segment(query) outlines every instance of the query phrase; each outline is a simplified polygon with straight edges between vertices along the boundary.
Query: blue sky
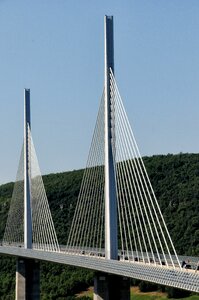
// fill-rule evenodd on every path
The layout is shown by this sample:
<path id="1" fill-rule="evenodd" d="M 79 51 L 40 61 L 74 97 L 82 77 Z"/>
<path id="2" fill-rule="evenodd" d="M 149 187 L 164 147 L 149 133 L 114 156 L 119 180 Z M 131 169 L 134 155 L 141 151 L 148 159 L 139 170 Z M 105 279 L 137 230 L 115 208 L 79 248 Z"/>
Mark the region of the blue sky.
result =
<path id="1" fill-rule="evenodd" d="M 93 1 L 61 0 L 0 0 L 0 130 L 1 144 L 0 167 L 0 184 L 16 179 L 15 178 L 23 136 L 23 88 L 31 88 L 32 126 L 33 137 L 42 173 L 44 174 L 81 168 L 85 166 L 99 103 L 103 88 L 104 70 L 103 18 L 105 14 L 114 16 L 115 50 L 115 73 L 120 91 L 142 155 L 147 155 L 186 152 L 199 153 L 199 0 L 193 0 L 109 0 Z"/>

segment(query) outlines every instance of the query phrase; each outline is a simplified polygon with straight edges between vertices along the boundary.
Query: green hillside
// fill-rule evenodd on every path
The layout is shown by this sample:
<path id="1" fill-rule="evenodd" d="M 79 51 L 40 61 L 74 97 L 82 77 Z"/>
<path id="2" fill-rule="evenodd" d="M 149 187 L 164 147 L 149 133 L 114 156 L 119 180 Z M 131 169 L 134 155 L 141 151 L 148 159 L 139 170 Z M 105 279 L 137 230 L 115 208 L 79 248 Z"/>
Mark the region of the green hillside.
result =
<path id="1" fill-rule="evenodd" d="M 173 155 L 169 154 L 165 156 L 161 155 L 144 158 L 145 164 L 170 233 L 178 254 L 199 255 L 199 154 L 183 154 Z M 44 182 L 58 238 L 60 244 L 65 244 L 72 219 L 78 195 L 83 174 L 83 170 L 47 175 L 43 177 Z M 46 299 L 66 299 L 65 294 L 72 295 L 92 283 L 93 273 L 90 271 L 78 269 L 71 267 L 65 267 L 43 262 L 41 267 L 42 271 L 42 300 Z M 11 258 L 0 257 L 0 299 L 14 299 L 13 296 L 15 266 Z M 4 229 L 13 187 L 13 183 L 0 186 L 0 239 L 2 239 Z"/>

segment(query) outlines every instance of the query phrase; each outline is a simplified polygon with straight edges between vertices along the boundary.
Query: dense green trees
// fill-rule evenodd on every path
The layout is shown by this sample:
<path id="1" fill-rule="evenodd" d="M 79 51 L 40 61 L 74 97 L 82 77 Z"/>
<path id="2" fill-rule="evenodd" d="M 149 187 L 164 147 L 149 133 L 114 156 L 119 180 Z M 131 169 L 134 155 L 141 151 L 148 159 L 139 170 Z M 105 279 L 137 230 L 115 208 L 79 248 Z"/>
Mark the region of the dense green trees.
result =
<path id="1" fill-rule="evenodd" d="M 170 154 L 166 156 L 156 156 L 145 158 L 145 163 L 153 186 L 171 236 L 173 240 L 178 254 L 199 255 L 199 219 L 198 215 L 199 211 L 199 154 L 186 154 L 172 155 Z"/>
<path id="2" fill-rule="evenodd" d="M 9 300 L 14 299 L 15 283 L 15 278 L 16 266 L 15 259 L 13 258 L 9 258 L 5 256 L 0 256 L 0 299 L 3 300 Z"/>
<path id="3" fill-rule="evenodd" d="M 199 154 L 183 154 L 173 155 L 169 154 L 165 156 L 161 155 L 150 157 L 145 157 L 144 161 L 162 211 L 178 254 L 199 255 L 199 158 Z M 44 182 L 58 238 L 60 244 L 66 244 L 67 238 L 79 191 L 83 174 L 83 170 L 54 174 L 50 174 L 43 177 Z M 74 294 L 92 283 L 93 272 L 72 267 L 58 265 L 47 263 L 41 263 L 41 287 L 43 300 L 64 299 L 71 299 Z M 13 259 L 0 256 L 0 300 L 13 299 L 15 264 Z M 5 185 L 0 186 L 0 240 L 2 238 L 13 188 L 13 182 Z"/>
<path id="4" fill-rule="evenodd" d="M 68 266 L 64 266 L 50 263 L 41 263 L 41 288 L 42 300 L 71 299 L 66 297 L 66 295 L 70 297 L 81 291 L 85 289 L 93 283 L 93 272 L 83 269 Z"/>

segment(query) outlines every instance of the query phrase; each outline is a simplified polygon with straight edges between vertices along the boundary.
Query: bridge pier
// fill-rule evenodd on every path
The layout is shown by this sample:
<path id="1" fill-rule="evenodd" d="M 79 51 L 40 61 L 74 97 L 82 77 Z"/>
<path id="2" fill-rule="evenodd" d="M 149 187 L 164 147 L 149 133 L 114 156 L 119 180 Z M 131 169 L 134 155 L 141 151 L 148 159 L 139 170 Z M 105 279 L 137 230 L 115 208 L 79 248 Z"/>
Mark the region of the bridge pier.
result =
<path id="1" fill-rule="evenodd" d="M 103 273 L 98 272 L 95 276 L 94 281 L 94 300 L 130 300 L 130 279 L 125 277 Z"/>
<path id="2" fill-rule="evenodd" d="M 40 264 L 38 261 L 30 260 L 31 259 L 18 258 L 17 260 L 16 273 L 16 293 L 15 300 L 40 300 Z"/>

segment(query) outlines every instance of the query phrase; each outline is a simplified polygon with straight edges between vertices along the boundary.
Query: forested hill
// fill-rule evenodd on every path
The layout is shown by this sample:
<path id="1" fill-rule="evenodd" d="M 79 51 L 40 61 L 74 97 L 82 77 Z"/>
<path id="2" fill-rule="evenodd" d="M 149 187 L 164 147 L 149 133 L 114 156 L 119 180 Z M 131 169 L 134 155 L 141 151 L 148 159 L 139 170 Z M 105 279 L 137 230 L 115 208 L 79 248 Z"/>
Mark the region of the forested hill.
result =
<path id="1" fill-rule="evenodd" d="M 180 254 L 199 255 L 199 154 L 183 154 L 173 155 L 170 154 L 166 155 L 157 155 L 150 157 L 144 157 L 144 161 L 156 195 L 177 251 Z M 66 243 L 68 232 L 74 211 L 83 174 L 83 170 L 74 171 L 47 175 L 43 177 L 44 182 L 59 242 L 62 244 Z M 13 183 L 0 186 L 0 238 L 2 237 L 13 187 Z"/>
<path id="2" fill-rule="evenodd" d="M 194 256 L 199 255 L 199 154 L 183 154 L 173 155 L 169 154 L 165 156 L 161 155 L 161 156 L 146 157 L 144 160 L 148 173 L 162 212 L 178 254 L 185 254 Z"/>
<path id="3" fill-rule="evenodd" d="M 152 157 L 145 157 L 144 161 L 162 211 L 178 254 L 199 255 L 199 154 L 186 154 L 172 155 L 170 154 L 165 156 L 161 155 L 157 155 Z M 83 170 L 47 175 L 43 177 L 44 182 L 52 214 L 58 238 L 60 244 L 65 244 L 72 219 L 80 187 L 83 174 Z M 76 299 L 75 294 L 88 286 L 93 284 L 93 272 L 83 269 L 43 262 L 41 265 L 41 300 Z M 15 279 L 15 258 L 7 258 L 4 256 L 0 256 L 0 300 L 10 300 L 14 299 Z M 2 238 L 13 188 L 13 183 L 10 183 L 0 186 L 0 240 Z"/>

